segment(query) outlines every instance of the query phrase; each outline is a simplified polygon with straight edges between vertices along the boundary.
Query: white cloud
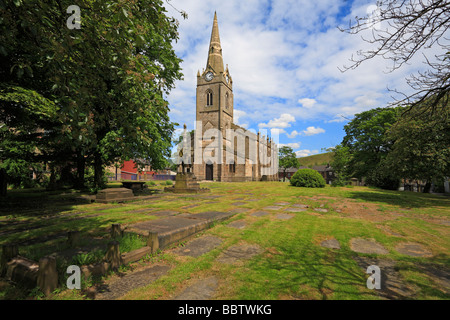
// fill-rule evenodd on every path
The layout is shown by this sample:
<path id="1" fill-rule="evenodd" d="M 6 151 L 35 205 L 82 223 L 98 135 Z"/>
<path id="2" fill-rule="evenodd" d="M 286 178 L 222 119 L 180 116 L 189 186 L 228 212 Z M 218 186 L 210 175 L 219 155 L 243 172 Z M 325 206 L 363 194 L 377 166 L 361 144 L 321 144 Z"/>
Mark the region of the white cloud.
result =
<path id="1" fill-rule="evenodd" d="M 295 117 L 290 114 L 286 113 L 284 113 L 278 118 L 271 120 L 266 124 L 267 123 L 259 123 L 258 127 L 263 128 L 279 128 L 281 129 L 286 128 L 291 126 L 290 122 L 295 122 Z"/>
<path id="2" fill-rule="evenodd" d="M 291 149 L 296 149 L 300 148 L 301 143 L 287 143 L 285 144 L 279 144 L 278 147 L 280 148 L 284 146 L 287 146 L 293 148 Z"/>
<path id="3" fill-rule="evenodd" d="M 299 150 L 295 152 L 297 157 L 304 157 L 316 154 L 320 153 L 319 152 L 319 150 L 313 150 L 306 149 L 302 150 Z"/>
<path id="4" fill-rule="evenodd" d="M 292 139 L 293 138 L 294 138 L 300 134 L 300 133 L 295 130 L 294 130 L 289 134 L 287 134 L 288 137 Z"/>
<path id="5" fill-rule="evenodd" d="M 308 108 L 308 109 L 313 107 L 317 102 L 315 99 L 305 98 L 301 99 L 298 100 L 298 101 L 303 107 Z"/>
<path id="6" fill-rule="evenodd" d="M 303 134 L 307 136 L 310 136 L 322 133 L 326 132 L 325 131 L 325 130 L 319 127 L 318 127 L 311 126 L 307 128 L 308 129 L 302 131 Z"/>

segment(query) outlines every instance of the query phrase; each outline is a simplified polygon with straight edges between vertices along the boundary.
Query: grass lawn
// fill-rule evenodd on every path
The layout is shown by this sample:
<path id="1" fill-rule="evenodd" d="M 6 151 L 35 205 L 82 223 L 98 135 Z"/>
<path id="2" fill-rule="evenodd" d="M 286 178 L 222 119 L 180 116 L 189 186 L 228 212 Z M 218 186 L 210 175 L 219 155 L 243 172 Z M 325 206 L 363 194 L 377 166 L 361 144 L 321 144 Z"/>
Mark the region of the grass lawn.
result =
<path id="1" fill-rule="evenodd" d="M 80 201 L 76 203 L 64 200 L 79 194 L 69 193 L 46 194 L 42 189 L 33 196 L 27 197 L 25 192 L 11 192 L 11 199 L 20 199 L 20 206 L 6 205 L 0 212 L 0 244 L 25 241 L 72 230 L 80 230 L 86 239 L 105 236 L 111 223 L 129 224 L 159 218 L 150 214 L 159 210 L 195 213 L 207 211 L 227 211 L 243 207 L 242 212 L 202 233 L 196 237 L 207 235 L 217 237 L 223 240 L 218 247 L 198 257 L 181 256 L 175 253 L 184 243 L 172 247 L 137 264 L 136 268 L 155 263 L 167 264 L 172 268 L 168 273 L 146 286 L 129 291 L 122 299 L 170 299 L 198 280 L 213 276 L 219 281 L 213 298 L 221 299 L 449 299 L 450 245 L 449 229 L 450 219 L 450 198 L 436 195 L 381 190 L 364 187 L 351 187 L 312 189 L 291 187 L 288 183 L 275 182 L 223 183 L 210 182 L 201 185 L 211 189 L 211 195 L 221 196 L 214 199 L 199 199 L 191 195 L 166 194 L 159 198 L 150 198 L 124 204 L 106 205 Z M 372 264 L 379 264 L 382 271 L 386 265 L 388 283 L 400 283 L 398 289 L 382 293 L 367 288 L 365 269 Z M 37 258 L 65 245 L 63 240 L 57 238 L 47 241 L 28 241 L 28 245 L 21 247 L 19 253 Z M 230 247 L 243 244 L 254 245 L 260 249 L 258 254 L 232 264 L 221 263 L 219 258 Z M 359 253 L 353 250 L 351 243 L 356 238 L 375 241 L 387 250 L 384 254 Z M 418 244 L 429 253 L 424 256 L 413 256 L 399 252 L 402 244 Z M 332 249 L 321 246 L 322 241 L 332 239 L 339 241 L 340 249 Z M 309 205 L 305 211 L 293 213 L 284 210 L 299 204 Z M 52 298 L 81 298 L 72 292 L 63 291 Z M 242 229 L 232 228 L 230 224 L 238 220 L 246 224 Z M 282 213 L 293 215 L 290 219 L 279 219 L 277 215 Z M 151 189 L 164 189 L 164 182 L 159 182 Z M 252 216 L 257 211 L 267 211 L 267 216 Z M 0 299 L 9 295 L 0 286 Z M 278 209 L 270 210 L 265 207 L 277 205 Z M 325 208 L 327 212 L 314 211 Z"/>

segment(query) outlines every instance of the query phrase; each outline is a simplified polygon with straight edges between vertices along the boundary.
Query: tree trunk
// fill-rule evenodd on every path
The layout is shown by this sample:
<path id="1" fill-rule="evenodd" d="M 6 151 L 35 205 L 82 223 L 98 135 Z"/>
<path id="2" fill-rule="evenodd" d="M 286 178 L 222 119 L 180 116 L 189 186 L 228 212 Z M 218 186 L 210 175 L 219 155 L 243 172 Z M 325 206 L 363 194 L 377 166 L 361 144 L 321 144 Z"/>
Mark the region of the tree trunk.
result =
<path id="1" fill-rule="evenodd" d="M 51 163 L 50 165 L 50 169 L 51 175 L 50 173 L 49 183 L 47 187 L 48 190 L 56 190 L 57 186 L 56 185 L 56 175 L 55 168 L 54 164 Z"/>
<path id="2" fill-rule="evenodd" d="M 96 152 L 94 156 L 94 187 L 98 188 L 102 188 L 104 187 L 103 178 L 103 165 L 100 153 Z"/>
<path id="3" fill-rule="evenodd" d="M 0 197 L 6 197 L 7 193 L 7 176 L 6 169 L 2 168 L 0 170 Z"/>
<path id="4" fill-rule="evenodd" d="M 77 152 L 77 172 L 75 184 L 75 188 L 81 190 L 85 188 L 85 169 L 86 161 L 83 155 L 79 152 L 78 154 Z"/>
<path id="5" fill-rule="evenodd" d="M 424 187 L 423 192 L 424 193 L 429 193 L 431 189 L 431 184 L 430 180 L 427 180 L 427 181 Z"/>

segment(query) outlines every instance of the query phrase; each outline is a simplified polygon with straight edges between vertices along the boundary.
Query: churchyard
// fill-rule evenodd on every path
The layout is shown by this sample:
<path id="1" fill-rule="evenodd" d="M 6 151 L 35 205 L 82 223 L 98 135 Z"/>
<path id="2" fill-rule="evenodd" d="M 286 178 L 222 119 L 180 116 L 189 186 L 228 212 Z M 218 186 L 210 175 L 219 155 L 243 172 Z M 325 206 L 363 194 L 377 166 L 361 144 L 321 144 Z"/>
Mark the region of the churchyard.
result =
<path id="1" fill-rule="evenodd" d="M 296 188 L 281 182 L 261 182 L 233 183 L 203 182 L 200 186 L 209 188 L 211 192 L 199 194 L 178 194 L 161 192 L 167 186 L 163 181 L 154 186 L 149 186 L 150 192 L 142 193 L 129 202 L 104 204 L 91 201 L 96 197 L 69 190 L 50 193 L 44 190 L 12 190 L 0 209 L 0 245 L 16 244 L 20 256 L 36 262 L 47 256 L 56 257 L 60 286 L 49 295 L 45 295 L 38 289 L 27 289 L 3 278 L 0 282 L 0 299 L 162 299 L 268 299 L 273 300 L 314 299 L 450 299 L 450 239 L 449 235 L 450 215 L 450 198 L 438 195 L 392 191 L 363 187 Z M 65 269 L 68 264 L 83 265 L 101 263 L 112 240 L 111 230 L 113 224 L 125 231 L 124 236 L 116 238 L 121 254 L 143 251 L 138 258 L 100 275 L 83 276 L 81 291 L 63 286 L 68 275 Z M 150 243 L 140 232 L 150 225 L 158 226 L 160 246 L 157 250 L 146 250 Z M 367 267 L 376 265 L 381 271 L 381 289 L 369 289 Z M 162 231 L 173 224 L 179 226 L 185 233 L 163 246 Z M 77 233 L 77 244 L 68 245 L 68 231 Z M 194 225 L 188 221 L 203 221 Z M 121 186 L 110 183 L 111 188 Z M 221 218 L 208 220 L 210 216 Z"/>

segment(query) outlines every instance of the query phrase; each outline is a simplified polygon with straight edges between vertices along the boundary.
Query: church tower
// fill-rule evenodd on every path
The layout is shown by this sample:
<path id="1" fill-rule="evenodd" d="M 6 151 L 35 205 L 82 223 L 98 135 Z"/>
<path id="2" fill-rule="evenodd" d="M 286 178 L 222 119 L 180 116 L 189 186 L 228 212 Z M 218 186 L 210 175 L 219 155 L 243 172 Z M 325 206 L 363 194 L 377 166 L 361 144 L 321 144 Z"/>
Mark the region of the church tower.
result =
<path id="1" fill-rule="evenodd" d="M 222 133 L 223 140 L 226 134 L 226 129 L 230 129 L 233 123 L 233 94 L 232 87 L 233 81 L 228 69 L 228 65 L 224 68 L 217 16 L 215 12 L 213 23 L 206 67 L 202 72 L 198 71 L 197 76 L 196 103 L 196 119 L 202 123 L 201 128 L 195 128 L 202 137 L 207 130 L 212 129 L 219 129 Z M 209 169 L 206 169 L 205 175 L 201 169 L 196 173 L 199 177 L 208 180 L 216 179 L 220 181 L 222 164 L 215 165 Z M 223 148 L 224 141 L 218 141 L 219 150 Z"/>
<path id="2" fill-rule="evenodd" d="M 197 76 L 196 109 L 196 115 L 197 121 L 203 121 L 203 132 L 211 128 L 217 128 L 221 130 L 225 130 L 228 124 L 228 129 L 233 122 L 233 102 L 232 79 L 229 72 L 228 67 L 224 68 L 217 17 L 215 12 L 206 66 L 202 73 L 198 72 Z"/>

